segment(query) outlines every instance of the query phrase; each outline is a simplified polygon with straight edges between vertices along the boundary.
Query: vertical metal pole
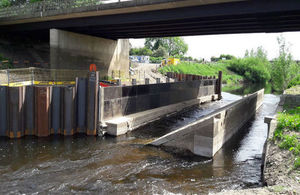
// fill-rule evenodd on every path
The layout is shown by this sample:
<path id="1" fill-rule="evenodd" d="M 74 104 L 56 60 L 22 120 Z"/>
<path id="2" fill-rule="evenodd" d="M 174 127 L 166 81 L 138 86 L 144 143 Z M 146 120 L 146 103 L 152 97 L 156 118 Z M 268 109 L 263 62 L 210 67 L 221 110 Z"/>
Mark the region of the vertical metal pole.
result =
<path id="1" fill-rule="evenodd" d="M 132 85 L 136 85 L 137 81 L 136 83 L 136 79 L 132 79 Z"/>
<path id="2" fill-rule="evenodd" d="M 10 70 L 8 68 L 7 73 L 7 81 L 9 87 L 10 79 Z"/>
<path id="3" fill-rule="evenodd" d="M 34 85 L 34 73 L 33 68 L 29 68 L 31 69 L 31 85 Z"/>
<path id="4" fill-rule="evenodd" d="M 145 84 L 150 84 L 150 79 L 149 78 L 145 78 Z"/>
<path id="5" fill-rule="evenodd" d="M 222 71 L 219 71 L 218 82 L 218 100 L 221 100 L 222 98 L 221 91 L 222 93 Z"/>

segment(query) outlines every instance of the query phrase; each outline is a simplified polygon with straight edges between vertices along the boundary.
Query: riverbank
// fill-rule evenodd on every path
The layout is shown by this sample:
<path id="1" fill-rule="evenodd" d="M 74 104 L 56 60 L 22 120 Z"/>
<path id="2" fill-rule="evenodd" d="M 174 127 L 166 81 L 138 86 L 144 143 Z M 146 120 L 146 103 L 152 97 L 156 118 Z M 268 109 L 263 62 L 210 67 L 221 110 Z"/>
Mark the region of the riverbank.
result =
<path id="1" fill-rule="evenodd" d="M 265 187 L 240 190 L 232 190 L 216 193 L 220 195 L 225 194 L 241 195 L 242 194 L 299 194 L 300 190 L 300 168 L 298 163 L 299 155 L 299 140 L 300 136 L 299 127 L 299 117 L 294 115 L 299 114 L 300 91 L 300 87 L 299 85 L 285 91 L 281 98 L 281 101 L 278 106 L 277 112 L 280 112 L 276 118 L 267 118 L 266 121 L 269 122 L 269 129 L 268 138 L 266 144 L 266 152 L 262 179 Z M 283 129 L 280 136 L 279 134 L 281 126 Z M 281 136 L 281 138 L 277 137 Z"/>
<path id="2" fill-rule="evenodd" d="M 243 77 L 231 71 L 226 67 L 228 67 L 228 63 L 220 62 L 214 63 L 200 64 L 196 63 L 182 62 L 181 64 L 175 65 L 164 66 L 159 69 L 159 70 L 162 74 L 166 74 L 168 72 L 173 72 L 186 74 L 190 74 L 206 76 L 213 76 L 213 75 L 217 76 L 219 71 L 223 71 L 223 76 L 222 80 L 223 84 L 229 84 L 227 85 L 238 84 L 243 83 Z"/>
<path id="3" fill-rule="evenodd" d="M 300 112 L 299 105 L 300 107 L 300 87 L 299 85 L 285 91 L 281 98 L 281 101 L 277 109 L 278 113 L 279 112 L 275 120 L 271 120 L 269 124 L 269 136 L 267 141 L 266 156 L 264 171 L 264 181 L 265 185 L 270 186 L 276 186 L 282 192 L 286 193 L 295 194 L 300 192 L 300 167 L 299 161 L 300 157 L 299 152 L 300 145 L 299 144 L 300 137 L 299 126 L 300 122 L 299 118 Z"/>

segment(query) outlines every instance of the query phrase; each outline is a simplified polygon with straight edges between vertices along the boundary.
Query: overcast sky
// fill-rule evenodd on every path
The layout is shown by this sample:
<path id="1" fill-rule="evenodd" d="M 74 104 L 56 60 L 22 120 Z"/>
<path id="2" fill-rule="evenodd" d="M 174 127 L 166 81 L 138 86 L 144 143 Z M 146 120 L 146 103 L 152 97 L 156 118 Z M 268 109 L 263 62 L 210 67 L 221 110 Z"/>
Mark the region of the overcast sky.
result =
<path id="1" fill-rule="evenodd" d="M 269 60 L 278 56 L 278 48 L 277 37 L 282 34 L 285 39 L 290 45 L 290 50 L 295 60 L 300 60 L 300 32 L 289 32 L 287 33 L 263 33 L 241 34 L 219 35 L 195 36 L 189 36 L 183 37 L 189 48 L 187 55 L 196 58 L 204 58 L 208 61 L 212 55 L 217 57 L 221 54 L 230 54 L 239 57 L 243 57 L 247 48 L 250 52 L 250 49 L 255 49 L 261 45 L 267 52 Z M 133 47 L 144 47 L 144 39 L 129 39 Z"/>

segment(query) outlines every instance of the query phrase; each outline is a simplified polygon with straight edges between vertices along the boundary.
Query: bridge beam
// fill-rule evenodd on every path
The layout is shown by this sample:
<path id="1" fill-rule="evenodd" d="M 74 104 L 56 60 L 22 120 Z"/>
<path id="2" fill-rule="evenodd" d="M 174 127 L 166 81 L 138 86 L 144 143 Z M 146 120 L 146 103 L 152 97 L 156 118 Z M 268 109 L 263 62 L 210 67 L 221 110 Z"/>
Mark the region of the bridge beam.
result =
<path id="1" fill-rule="evenodd" d="M 123 74 L 128 74 L 129 68 L 129 39 L 121 39 L 117 40 L 107 39 L 76 33 L 55 29 L 50 29 L 50 60 L 51 68 L 68 69 L 85 69 L 87 70 L 90 64 L 96 64 L 97 68 L 100 72 L 100 77 L 107 76 L 111 71 L 120 70 Z"/>

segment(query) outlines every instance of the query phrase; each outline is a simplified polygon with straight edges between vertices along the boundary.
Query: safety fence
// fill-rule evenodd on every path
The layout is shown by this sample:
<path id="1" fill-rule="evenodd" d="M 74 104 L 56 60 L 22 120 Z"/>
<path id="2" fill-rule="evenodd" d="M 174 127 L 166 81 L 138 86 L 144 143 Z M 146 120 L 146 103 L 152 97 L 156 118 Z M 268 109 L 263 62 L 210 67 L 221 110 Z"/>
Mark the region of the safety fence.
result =
<path id="1" fill-rule="evenodd" d="M 87 78 L 88 74 L 88 70 L 80 70 L 58 69 L 50 69 L 38 68 L 30 67 L 32 68 L 10 69 L 4 70 L 0 70 L 0 85 L 3 86 L 13 86 L 18 87 L 16 86 L 38 85 L 75 85 L 75 83 L 76 77 Z"/>

